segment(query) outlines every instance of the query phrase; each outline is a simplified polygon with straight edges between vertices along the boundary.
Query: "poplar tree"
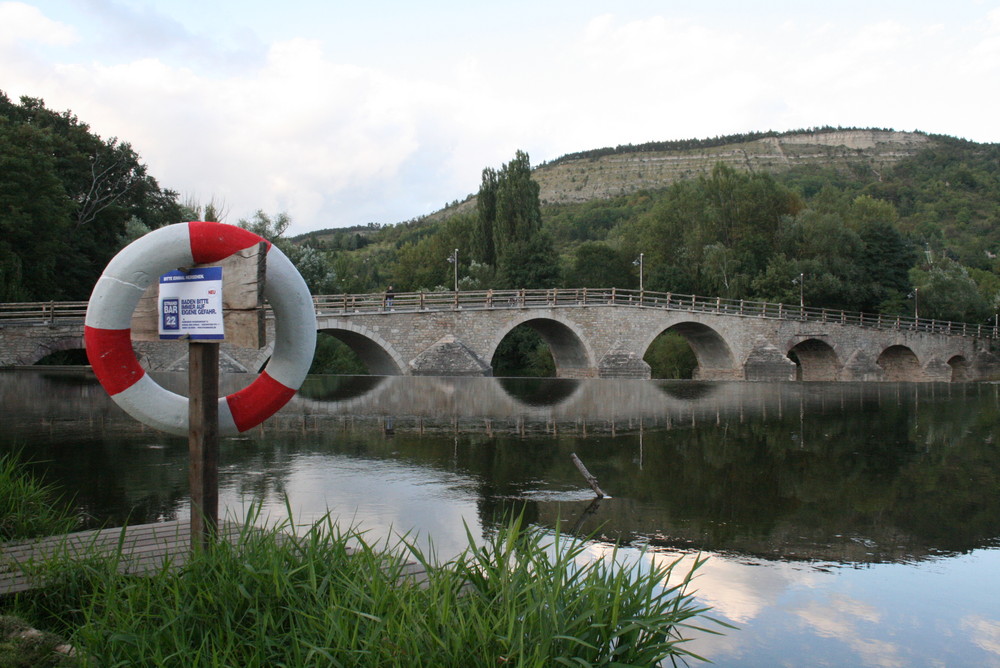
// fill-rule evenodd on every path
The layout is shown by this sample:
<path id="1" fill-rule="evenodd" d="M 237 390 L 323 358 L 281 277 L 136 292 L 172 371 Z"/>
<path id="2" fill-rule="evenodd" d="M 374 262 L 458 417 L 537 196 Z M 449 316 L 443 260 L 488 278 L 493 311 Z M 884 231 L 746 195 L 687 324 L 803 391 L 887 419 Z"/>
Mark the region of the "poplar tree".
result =
<path id="1" fill-rule="evenodd" d="M 481 186 L 477 198 L 477 217 L 473 228 L 472 241 L 472 256 L 481 263 L 492 267 L 496 267 L 496 251 L 494 243 L 494 225 L 496 217 L 496 199 L 498 180 L 497 171 L 488 167 L 483 170 Z"/>
<path id="2" fill-rule="evenodd" d="M 502 261 L 503 256 L 519 243 L 529 241 L 541 228 L 540 186 L 531 177 L 530 159 L 527 153 L 518 150 L 511 161 L 503 165 L 499 171 L 488 168 L 484 169 L 477 204 L 478 215 L 473 238 L 473 253 L 477 260 L 494 267 Z"/>

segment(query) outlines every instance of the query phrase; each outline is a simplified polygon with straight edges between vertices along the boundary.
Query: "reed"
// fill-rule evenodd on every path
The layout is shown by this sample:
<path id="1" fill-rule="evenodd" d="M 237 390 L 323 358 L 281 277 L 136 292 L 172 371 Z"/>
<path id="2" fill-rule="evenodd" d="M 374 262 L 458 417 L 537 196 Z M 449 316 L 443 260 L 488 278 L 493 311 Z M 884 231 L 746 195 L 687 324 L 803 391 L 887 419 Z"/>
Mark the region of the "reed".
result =
<path id="1" fill-rule="evenodd" d="M 69 504 L 61 502 L 54 486 L 42 482 L 29 472 L 18 451 L 7 454 L 0 454 L 0 542 L 66 533 L 73 530 L 79 523 L 79 518 L 73 513 Z"/>
<path id="2" fill-rule="evenodd" d="M 596 561 L 585 559 L 586 542 L 524 525 L 516 518 L 479 546 L 469 532 L 469 546 L 460 556 L 438 567 L 411 541 L 376 546 L 357 528 L 342 530 L 328 516 L 299 537 L 289 534 L 286 525 L 246 530 L 235 544 L 220 543 L 198 553 L 178 571 L 165 568 L 149 577 L 120 576 L 107 560 L 68 561 L 49 566 L 49 587 L 21 600 L 31 618 L 49 617 L 79 650 L 81 665 L 113 666 L 535 666 L 652 665 L 671 659 L 699 659 L 685 649 L 682 634 L 709 620 L 687 592 L 696 567 L 671 584 L 673 566 L 636 568 L 612 559 Z M 415 558 L 427 568 L 426 578 L 407 578 L 404 564 Z"/>

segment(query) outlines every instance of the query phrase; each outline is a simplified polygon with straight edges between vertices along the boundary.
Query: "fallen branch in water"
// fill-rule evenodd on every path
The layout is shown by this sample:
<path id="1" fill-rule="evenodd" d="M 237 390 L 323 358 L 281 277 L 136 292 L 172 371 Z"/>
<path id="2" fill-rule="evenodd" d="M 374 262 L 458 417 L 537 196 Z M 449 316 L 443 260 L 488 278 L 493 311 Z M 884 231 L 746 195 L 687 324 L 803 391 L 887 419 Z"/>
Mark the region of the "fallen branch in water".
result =
<path id="1" fill-rule="evenodd" d="M 571 453 L 571 459 L 593 490 L 599 499 L 607 496 L 599 486 L 595 477 L 590 473 L 582 462 L 575 453 Z"/>

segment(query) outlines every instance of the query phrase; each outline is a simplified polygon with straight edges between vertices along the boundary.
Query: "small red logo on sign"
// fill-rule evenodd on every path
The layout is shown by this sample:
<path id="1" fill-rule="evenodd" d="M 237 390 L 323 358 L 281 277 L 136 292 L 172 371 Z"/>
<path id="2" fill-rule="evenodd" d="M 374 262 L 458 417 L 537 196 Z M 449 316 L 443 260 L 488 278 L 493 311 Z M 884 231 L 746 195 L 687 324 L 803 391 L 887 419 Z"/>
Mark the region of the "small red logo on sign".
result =
<path id="1" fill-rule="evenodd" d="M 212 289 L 208 291 L 208 294 L 216 294 L 216 290 L 214 289 Z"/>

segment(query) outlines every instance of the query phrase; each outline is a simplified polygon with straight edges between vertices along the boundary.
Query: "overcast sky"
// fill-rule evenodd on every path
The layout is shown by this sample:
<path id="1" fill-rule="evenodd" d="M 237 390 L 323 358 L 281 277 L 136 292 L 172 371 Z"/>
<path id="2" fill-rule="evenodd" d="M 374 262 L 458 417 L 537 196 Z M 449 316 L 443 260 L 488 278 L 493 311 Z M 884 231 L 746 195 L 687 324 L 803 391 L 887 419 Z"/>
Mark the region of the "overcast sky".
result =
<path id="1" fill-rule="evenodd" d="M 471 0 L 330 0 L 270 2 L 247 0 L 0 0 L 0 89 L 15 101 L 21 94 L 43 98 L 50 109 L 71 110 L 99 135 L 130 141 L 161 185 L 195 201 L 224 203 L 230 223 L 257 210 L 288 213 L 294 221 L 290 233 L 375 222 L 393 223 L 430 213 L 477 190 L 482 168 L 507 162 L 518 148 L 527 151 L 535 165 L 571 152 L 613 145 L 831 125 L 916 130 L 1000 143 L 1000 0 L 817 2 L 787 0 L 717 2 L 618 0 L 614 2 L 522 0 L 482 3 Z"/>

